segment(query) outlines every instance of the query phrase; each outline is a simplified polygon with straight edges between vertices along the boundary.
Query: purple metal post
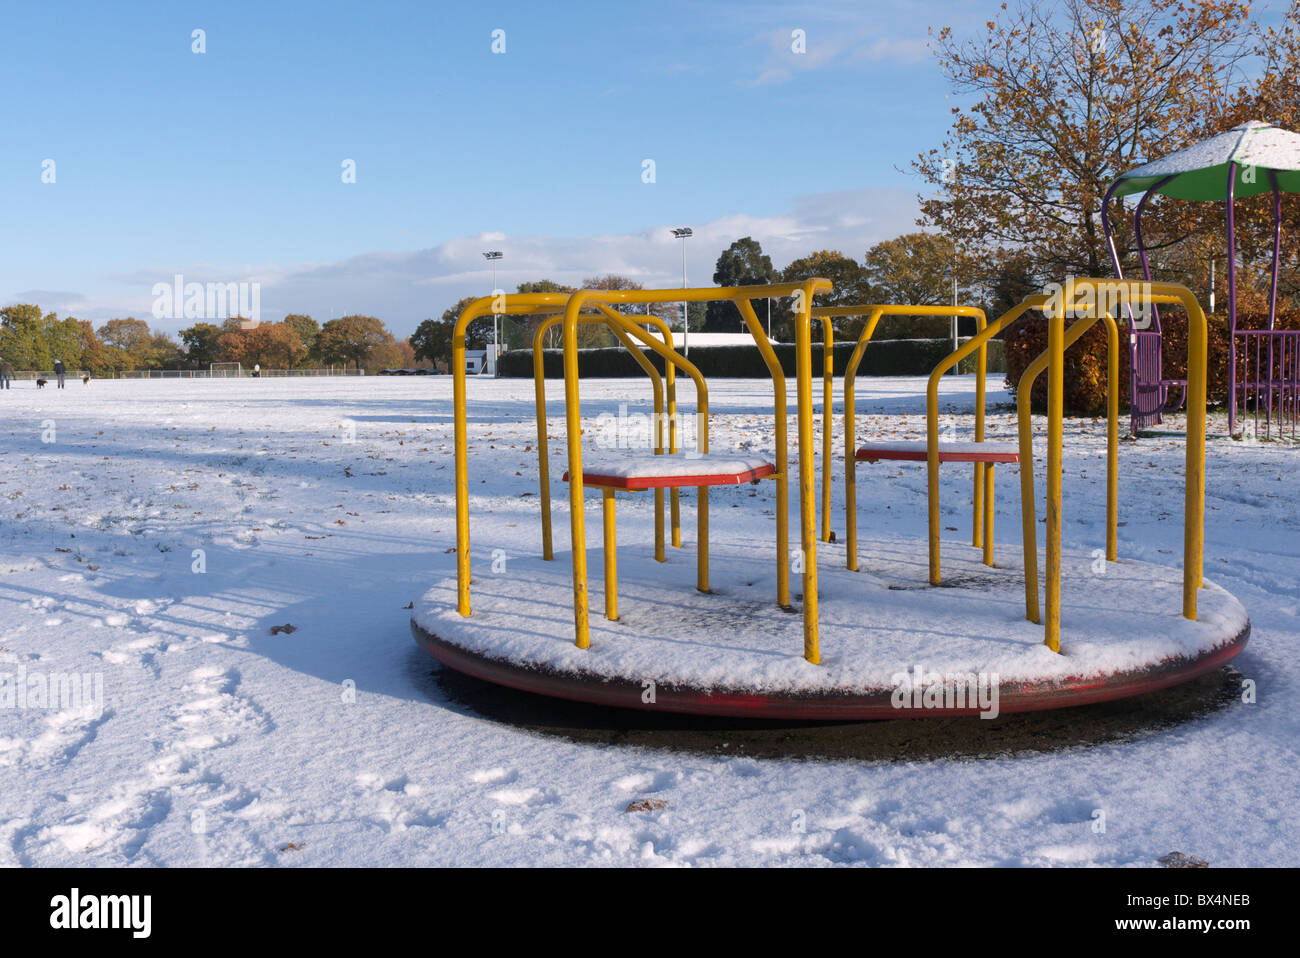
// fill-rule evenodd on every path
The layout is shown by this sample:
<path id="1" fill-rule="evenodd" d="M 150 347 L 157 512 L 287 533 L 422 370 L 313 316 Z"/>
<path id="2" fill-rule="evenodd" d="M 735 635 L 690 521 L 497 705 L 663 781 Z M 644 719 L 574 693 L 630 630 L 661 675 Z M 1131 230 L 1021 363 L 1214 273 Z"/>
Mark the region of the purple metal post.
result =
<path id="1" fill-rule="evenodd" d="M 1268 176 L 1273 195 L 1274 207 L 1274 244 L 1270 293 L 1269 316 L 1269 329 L 1273 330 L 1275 326 L 1277 296 L 1279 283 L 1280 247 L 1282 227 L 1281 216 L 1281 202 L 1279 189 L 1277 183 L 1277 175 L 1275 170 L 1268 170 Z"/>
<path id="2" fill-rule="evenodd" d="M 1123 276 L 1120 260 L 1115 244 L 1109 218 L 1109 203 L 1122 181 L 1118 180 L 1109 187 L 1103 199 L 1101 210 L 1101 214 L 1104 236 L 1111 255 L 1112 263 L 1117 279 L 1122 280 Z M 1132 318 L 1130 308 L 1130 323 Z"/>
<path id="3" fill-rule="evenodd" d="M 1156 405 L 1155 422 L 1161 422 L 1168 402 L 1168 387 L 1164 384 L 1162 326 L 1157 303 L 1151 303 L 1152 326 L 1146 330 L 1146 335 L 1135 341 L 1139 369 L 1138 380 L 1146 379 L 1154 385 Z M 1152 277 L 1141 227 L 1141 217 L 1148 201 L 1158 190 L 1176 177 L 1169 175 L 1156 182 L 1143 195 L 1135 208 L 1134 215 L 1135 240 L 1144 278 L 1149 283 Z M 1145 415 L 1146 409 L 1139 410 L 1139 415 Z"/>
<path id="4" fill-rule="evenodd" d="M 1138 372 L 1137 339 L 1133 326 L 1134 322 L 1131 304 L 1126 301 L 1126 308 L 1128 315 L 1130 333 L 1129 337 L 1130 355 L 1130 432 L 1135 436 L 1139 430 L 1137 403 Z M 1108 189 L 1102 201 L 1101 216 L 1104 235 L 1110 254 L 1116 278 L 1120 280 L 1124 278 L 1120 261 L 1109 219 L 1109 203 L 1123 180 L 1117 180 Z"/>
<path id="5" fill-rule="evenodd" d="M 1230 360 L 1229 377 L 1229 433 L 1234 433 L 1237 405 L 1235 351 L 1236 327 L 1236 283 L 1234 206 L 1237 165 L 1235 161 L 1230 161 L 1228 166 L 1226 222 L 1227 226 L 1227 257 L 1228 279 Z"/>
<path id="6" fill-rule="evenodd" d="M 1276 170 L 1267 170 L 1268 176 L 1273 195 L 1274 217 L 1274 245 L 1270 291 L 1269 311 L 1268 386 L 1268 413 L 1266 417 L 1266 434 L 1271 437 L 1271 413 L 1274 396 L 1274 383 L 1276 376 L 1274 370 L 1274 342 L 1275 338 L 1272 334 L 1275 328 L 1277 298 L 1279 279 L 1281 229 L 1281 202 L 1277 182 Z M 1258 402 L 1258 386 L 1255 393 Z M 1279 409 L 1281 431 L 1281 409 Z"/>
<path id="7" fill-rule="evenodd" d="M 1138 250 L 1144 278 L 1149 283 L 1152 278 L 1141 228 L 1141 219 L 1142 213 L 1151 196 L 1175 177 L 1171 175 L 1165 177 L 1154 184 L 1145 192 L 1135 209 L 1134 217 L 1135 239 Z M 1157 305 L 1152 302 L 1151 306 L 1154 323 L 1154 330 L 1158 333 L 1162 332 L 1161 322 Z"/>

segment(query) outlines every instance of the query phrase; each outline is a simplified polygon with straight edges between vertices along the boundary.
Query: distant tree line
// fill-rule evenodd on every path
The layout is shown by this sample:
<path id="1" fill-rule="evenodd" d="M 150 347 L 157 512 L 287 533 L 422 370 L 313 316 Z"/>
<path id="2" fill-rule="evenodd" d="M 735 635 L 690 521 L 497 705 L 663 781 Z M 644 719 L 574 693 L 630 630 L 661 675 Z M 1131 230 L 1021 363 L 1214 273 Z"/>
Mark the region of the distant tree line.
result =
<path id="1" fill-rule="evenodd" d="M 823 277 L 833 281 L 834 291 L 815 298 L 814 306 L 889 303 L 940 305 L 952 303 L 955 279 L 958 303 L 994 310 L 1006 309 L 1037 288 L 1026 261 L 1012 252 L 977 263 L 942 234 L 915 231 L 872 246 L 859 261 L 839 251 L 821 250 L 795 260 L 778 270 L 753 237 L 741 237 L 719 254 L 711 280 L 718 286 L 762 285 Z M 444 311 L 441 317 L 424 319 L 410 339 L 416 359 L 446 366 L 450 361 L 452 331 L 461 312 L 479 297 L 469 295 Z M 708 332 L 741 332 L 744 326 L 738 309 L 730 302 L 688 304 L 689 330 Z M 876 338 L 944 337 L 950 329 L 948 318 L 895 317 L 882 322 Z M 531 345 L 530 331 L 541 321 L 533 317 L 508 315 L 496 319 L 508 328 L 501 341 L 509 348 Z M 771 335 L 777 341 L 793 341 L 793 315 L 787 298 L 770 301 Z M 493 341 L 494 317 L 488 314 L 472 321 L 466 330 L 466 349 L 483 350 Z M 623 276 L 611 275 L 583 280 L 583 289 L 642 289 L 642 284 Z M 612 345 L 608 332 L 595 325 L 579 327 L 579 346 L 588 348 Z M 655 304 L 650 308 L 675 330 L 683 328 L 680 303 Z M 574 288 L 546 280 L 518 284 L 517 293 L 572 292 Z M 864 322 L 860 316 L 835 321 L 836 338 L 858 335 Z M 763 327 L 768 326 L 769 300 L 751 302 Z M 550 330 L 545 346 L 559 346 L 558 328 Z M 645 312 L 643 305 L 621 308 L 632 315 Z M 814 326 L 814 338 L 819 341 L 823 334 L 820 325 Z"/>
<path id="2" fill-rule="evenodd" d="M 382 321 L 372 316 L 348 315 L 319 324 L 309 315 L 289 314 L 282 321 L 253 323 L 236 317 L 217 323 L 199 322 L 173 336 L 152 329 L 146 321 L 132 317 L 113 319 L 96 328 L 91 322 L 44 312 L 35 304 L 19 304 L 0 308 L 0 358 L 18 369 L 49 370 L 57 358 L 73 369 L 83 369 L 98 377 L 130 369 L 207 369 L 211 363 L 238 362 L 247 367 L 258 365 L 270 369 L 288 369 L 337 364 L 369 371 L 414 365 L 415 359 L 410 343 L 396 340 Z"/>

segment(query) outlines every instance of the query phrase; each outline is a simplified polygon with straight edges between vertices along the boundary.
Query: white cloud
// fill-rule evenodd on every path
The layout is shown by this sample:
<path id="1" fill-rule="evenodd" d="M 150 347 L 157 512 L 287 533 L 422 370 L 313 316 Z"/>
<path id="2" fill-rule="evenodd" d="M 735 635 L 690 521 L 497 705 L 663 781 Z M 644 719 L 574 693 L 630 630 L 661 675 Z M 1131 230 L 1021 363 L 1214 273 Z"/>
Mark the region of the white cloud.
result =
<path id="1" fill-rule="evenodd" d="M 355 311 L 378 316 L 399 336 L 408 335 L 423 318 L 437 316 L 463 296 L 490 292 L 492 272 L 481 252 L 498 248 L 505 253 L 497 268 L 497 285 L 510 291 L 523 281 L 546 279 L 577 286 L 586 278 L 612 273 L 628 276 L 649 287 L 673 288 L 681 285 L 681 249 L 669 230 L 675 223 L 649 226 L 639 232 L 572 237 L 512 236 L 498 232 L 458 237 L 424 250 L 367 252 L 338 262 L 220 269 L 211 264 L 147 268 L 103 278 L 112 288 L 90 294 L 27 290 L 7 297 L 6 302 L 38 302 L 43 309 L 100 323 L 116 316 L 150 317 L 153 285 L 181 272 L 188 282 L 260 282 L 263 319 L 274 320 L 287 312 L 307 312 L 321 321 Z M 875 242 L 915 229 L 916 195 L 904 190 L 884 189 L 815 194 L 799 198 L 789 212 L 767 215 L 739 213 L 692 225 L 695 235 L 686 242 L 688 281 L 693 285 L 709 286 L 717 257 L 730 243 L 746 235 L 756 238 L 777 267 L 819 249 L 837 249 L 858 259 Z M 189 322 L 156 323 L 172 333 Z"/>
<path id="2" fill-rule="evenodd" d="M 762 33 L 754 41 L 766 50 L 755 77 L 741 81 L 744 85 L 757 86 L 786 82 L 798 73 L 808 73 L 834 67 L 842 68 L 887 61 L 908 64 L 919 62 L 929 56 L 928 40 L 923 28 L 908 36 L 897 35 L 887 24 L 873 23 L 854 28 L 843 24 L 822 23 L 810 25 L 806 32 L 803 53 L 792 50 L 792 29 L 783 28 Z"/>

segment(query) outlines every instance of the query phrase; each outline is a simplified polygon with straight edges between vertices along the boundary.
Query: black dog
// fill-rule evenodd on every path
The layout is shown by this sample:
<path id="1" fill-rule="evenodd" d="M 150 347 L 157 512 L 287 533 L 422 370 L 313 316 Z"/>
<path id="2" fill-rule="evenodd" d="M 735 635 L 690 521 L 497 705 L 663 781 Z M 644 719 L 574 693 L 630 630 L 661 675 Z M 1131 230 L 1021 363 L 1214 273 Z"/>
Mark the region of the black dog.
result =
<path id="1" fill-rule="evenodd" d="M 47 384 L 49 380 L 43 379 L 37 379 L 36 383 L 39 389 L 43 389 Z"/>

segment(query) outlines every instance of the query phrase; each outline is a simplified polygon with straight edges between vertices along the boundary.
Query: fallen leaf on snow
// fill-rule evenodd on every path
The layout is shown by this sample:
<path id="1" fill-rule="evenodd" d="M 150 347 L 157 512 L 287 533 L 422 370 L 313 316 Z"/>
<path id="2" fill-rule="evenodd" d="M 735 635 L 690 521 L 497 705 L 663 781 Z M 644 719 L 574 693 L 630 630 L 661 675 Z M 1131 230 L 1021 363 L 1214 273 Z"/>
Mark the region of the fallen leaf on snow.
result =
<path id="1" fill-rule="evenodd" d="M 633 801 L 626 807 L 625 812 L 634 812 L 655 811 L 667 808 L 668 804 L 666 800 L 653 798 L 644 798 Z"/>

